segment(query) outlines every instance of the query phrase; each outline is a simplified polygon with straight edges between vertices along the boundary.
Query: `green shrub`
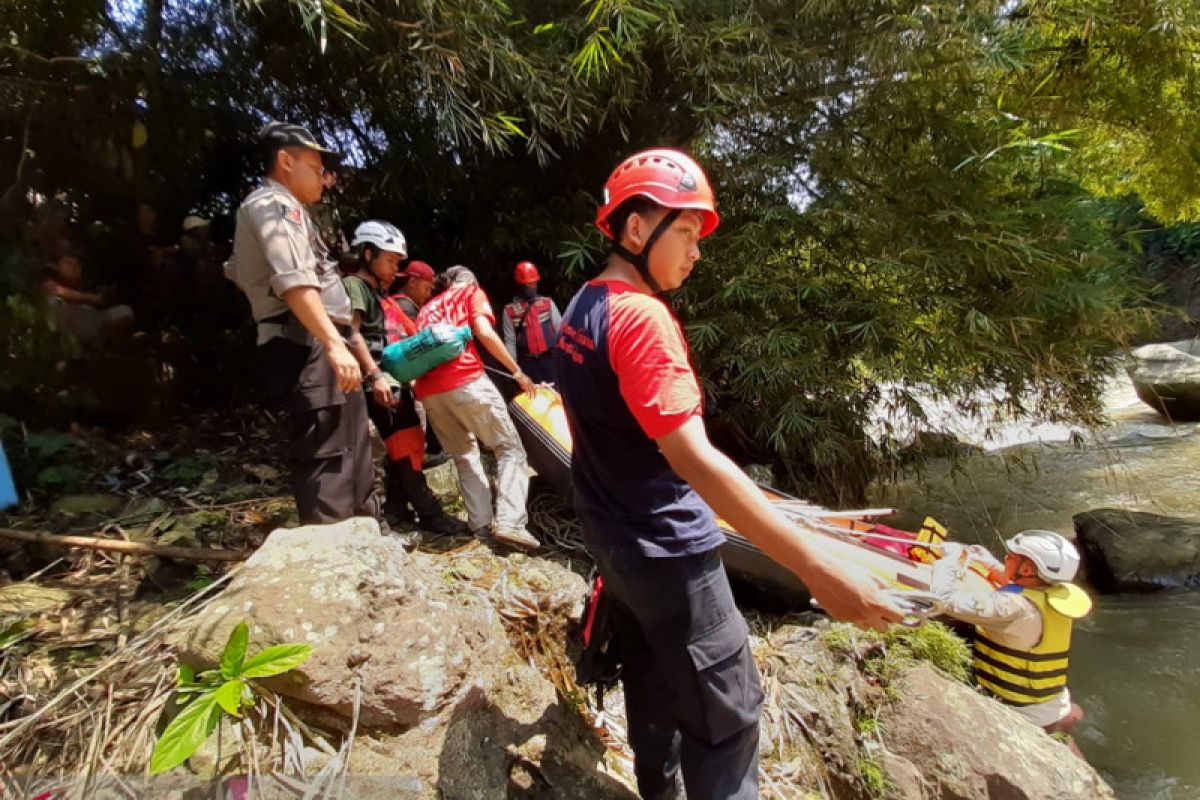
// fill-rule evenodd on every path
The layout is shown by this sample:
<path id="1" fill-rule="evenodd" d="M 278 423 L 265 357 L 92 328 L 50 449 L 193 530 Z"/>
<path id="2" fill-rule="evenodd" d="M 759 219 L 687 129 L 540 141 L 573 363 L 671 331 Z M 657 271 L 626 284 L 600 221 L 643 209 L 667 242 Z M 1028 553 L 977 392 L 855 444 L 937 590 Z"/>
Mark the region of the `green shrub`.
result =
<path id="1" fill-rule="evenodd" d="M 156 743 L 149 766 L 150 775 L 164 772 L 184 763 L 216 730 L 223 712 L 239 719 L 244 710 L 254 705 L 255 695 L 250 679 L 270 677 L 287 672 L 301 665 L 311 656 L 312 648 L 307 644 L 284 644 L 268 647 L 247 660 L 248 628 L 244 620 L 234 628 L 221 656 L 219 668 L 195 675 L 187 665 L 181 664 L 178 669 L 178 695 L 184 708 L 167 726 Z"/>

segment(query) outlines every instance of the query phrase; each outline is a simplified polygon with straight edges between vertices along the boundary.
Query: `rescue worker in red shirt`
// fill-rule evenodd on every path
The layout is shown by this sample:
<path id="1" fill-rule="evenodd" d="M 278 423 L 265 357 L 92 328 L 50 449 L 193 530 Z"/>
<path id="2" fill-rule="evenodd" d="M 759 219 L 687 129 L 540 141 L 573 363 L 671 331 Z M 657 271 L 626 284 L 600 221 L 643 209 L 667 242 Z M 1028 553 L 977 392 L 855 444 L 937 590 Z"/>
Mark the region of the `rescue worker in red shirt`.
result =
<path id="1" fill-rule="evenodd" d="M 388 315 L 388 335 L 390 343 L 415 334 L 419 330 L 416 323 L 420 308 L 432 297 L 433 284 L 436 274 L 430 265 L 422 261 L 412 260 L 399 273 L 399 278 L 403 281 L 398 292 L 387 298 L 389 305 L 385 305 L 385 311 Z M 392 305 L 397 313 L 393 313 Z"/>
<path id="2" fill-rule="evenodd" d="M 416 322 L 420 309 L 432 296 L 436 273 L 430 265 L 422 261 L 412 259 L 397 277 L 402 281 L 398 292 L 382 299 L 387 329 L 387 340 L 389 344 L 415 334 L 419 330 Z M 414 402 L 415 408 L 425 433 L 425 456 L 422 469 L 428 470 L 439 466 L 449 459 L 432 429 L 428 424 L 428 417 L 421 402 Z"/>
<path id="3" fill-rule="evenodd" d="M 514 280 L 521 287 L 519 292 L 503 311 L 502 334 L 506 348 L 524 372 L 536 383 L 554 384 L 553 353 L 561 320 L 559 311 L 552 299 L 538 293 L 539 274 L 534 262 L 522 261 L 515 267 Z"/>
<path id="4" fill-rule="evenodd" d="M 596 563 L 618 619 L 629 736 L 639 791 L 644 798 L 676 798 L 680 772 L 688 799 L 757 797 L 759 722 L 762 694 L 744 619 L 737 610 L 717 548 L 724 542 L 714 510 L 776 561 L 793 571 L 832 616 L 880 631 L 903 616 L 881 593 L 881 581 L 832 562 L 817 548 L 818 537 L 807 535 L 773 508 L 744 473 L 709 442 L 703 417 L 702 397 L 680 325 L 657 293 L 681 287 L 700 257 L 699 241 L 717 227 L 719 220 L 708 178 L 694 160 L 682 152 L 661 149 L 641 152 L 621 163 L 607 180 L 595 223 L 612 242 L 612 254 L 604 270 L 577 293 L 563 317 L 556 353 L 556 373 L 574 443 L 572 469 L 576 509 L 583 526 L 585 544 Z"/>
<path id="5" fill-rule="evenodd" d="M 415 379 L 414 388 L 445 451 L 454 459 L 471 530 L 478 539 L 493 538 L 509 546 L 528 549 L 539 547 L 539 541 L 526 530 L 529 477 L 526 453 L 500 393 L 486 375 L 475 342 L 481 343 L 511 374 L 523 392 L 536 393 L 536 384 L 520 370 L 494 329 L 495 318 L 491 306 L 471 271 L 464 266 L 453 266 L 438 279 L 448 287 L 422 307 L 417 320 L 420 329 L 437 324 L 471 327 L 474 337 L 459 356 Z M 480 445 L 494 451 L 497 459 L 497 496 L 494 514 L 488 479 L 482 464 Z"/>

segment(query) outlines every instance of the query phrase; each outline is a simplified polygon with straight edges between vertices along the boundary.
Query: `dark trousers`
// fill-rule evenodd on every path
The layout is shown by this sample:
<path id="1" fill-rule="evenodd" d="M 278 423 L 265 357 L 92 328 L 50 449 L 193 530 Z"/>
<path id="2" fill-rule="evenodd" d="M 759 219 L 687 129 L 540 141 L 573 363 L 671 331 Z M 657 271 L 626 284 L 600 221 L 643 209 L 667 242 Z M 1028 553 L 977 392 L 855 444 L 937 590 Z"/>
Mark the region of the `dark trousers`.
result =
<path id="1" fill-rule="evenodd" d="M 361 389 L 346 394 L 340 390 L 322 347 L 312 337 L 306 346 L 281 338 L 272 339 L 258 348 L 260 373 L 272 398 L 282 405 L 287 417 L 287 432 L 291 445 L 292 487 L 301 524 L 323 524 L 337 522 L 356 516 L 379 517 L 379 501 L 375 493 L 365 397 Z"/>
<path id="2" fill-rule="evenodd" d="M 553 350 L 541 356 L 519 356 L 517 365 L 536 383 L 545 383 L 557 387 L 553 354 Z"/>
<path id="3" fill-rule="evenodd" d="M 676 798 L 676 775 L 681 772 L 688 800 L 749 800 L 758 796 L 759 718 L 763 696 L 750 649 L 745 621 L 735 606 L 722 562 L 716 552 L 673 558 L 649 558 L 640 554 L 589 547 L 605 582 L 605 590 L 613 602 L 619 628 L 619 646 L 624 663 L 622 675 L 630 744 L 635 754 L 635 773 L 642 798 Z"/>
<path id="4" fill-rule="evenodd" d="M 424 453 L 425 437 L 411 391 L 405 387 L 400 393 L 400 404 L 391 408 L 379 405 L 370 394 L 366 396 L 368 414 L 384 441 L 388 451 L 386 464 L 385 509 L 402 517 L 407 503 L 424 523 L 442 516 L 444 510 L 430 489 L 419 464 Z M 406 454 L 402 443 L 406 439 L 411 443 Z"/>

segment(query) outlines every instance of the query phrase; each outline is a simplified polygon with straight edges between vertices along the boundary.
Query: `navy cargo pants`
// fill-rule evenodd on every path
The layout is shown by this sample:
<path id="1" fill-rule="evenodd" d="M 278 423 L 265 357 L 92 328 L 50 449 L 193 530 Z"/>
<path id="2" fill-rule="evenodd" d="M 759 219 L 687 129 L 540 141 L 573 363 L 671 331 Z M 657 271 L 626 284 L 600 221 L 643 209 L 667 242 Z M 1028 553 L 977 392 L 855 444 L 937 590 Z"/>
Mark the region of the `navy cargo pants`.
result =
<path id="1" fill-rule="evenodd" d="M 648 800 L 677 798 L 677 775 L 681 772 L 688 800 L 749 800 L 758 796 L 759 717 L 763 698 L 757 670 L 749 648 L 747 624 L 734 603 L 724 568 L 717 551 L 682 557 L 653 558 L 623 549 L 618 551 L 590 547 L 616 612 L 630 744 L 634 752 L 639 793 Z"/>

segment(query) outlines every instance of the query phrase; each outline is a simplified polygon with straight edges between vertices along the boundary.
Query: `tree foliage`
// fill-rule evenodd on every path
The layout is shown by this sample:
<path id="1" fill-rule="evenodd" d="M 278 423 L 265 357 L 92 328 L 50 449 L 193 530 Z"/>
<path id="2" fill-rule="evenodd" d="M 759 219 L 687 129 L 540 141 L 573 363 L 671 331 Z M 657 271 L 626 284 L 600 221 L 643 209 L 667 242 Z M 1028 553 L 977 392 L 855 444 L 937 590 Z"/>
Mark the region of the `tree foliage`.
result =
<path id="1" fill-rule="evenodd" d="M 691 284 L 675 300 L 690 330 L 714 416 L 746 444 L 828 498 L 849 500 L 889 462 L 890 454 L 866 429 L 878 405 L 914 411 L 916 390 L 971 405 L 981 392 L 999 389 L 1014 413 L 1089 420 L 1113 355 L 1144 321 L 1145 290 L 1101 200 L 1136 193 L 1150 215 L 1164 223 L 1193 219 L 1200 210 L 1197 41 L 1200 7 L 1184 2 L 1045 0 L 960 2 L 725 0 L 327 0 L 105 3 L 94 0 L 9 0 L 0 61 L 1 174 L 15 177 L 10 203 L 28 189 L 69 195 L 81 220 L 111 219 L 137 199 L 154 199 L 167 219 L 193 209 L 228 213 L 257 172 L 248 139 L 267 116 L 300 121 L 344 147 L 354 168 L 334 199 L 343 223 L 378 215 L 399 223 L 419 256 L 438 264 L 469 263 L 501 297 L 513 261 L 531 256 L 550 267 L 548 285 L 564 300 L 604 252 L 590 221 L 603 180 L 617 159 L 641 146 L 672 145 L 696 150 L 715 178 L 724 220 Z"/>

